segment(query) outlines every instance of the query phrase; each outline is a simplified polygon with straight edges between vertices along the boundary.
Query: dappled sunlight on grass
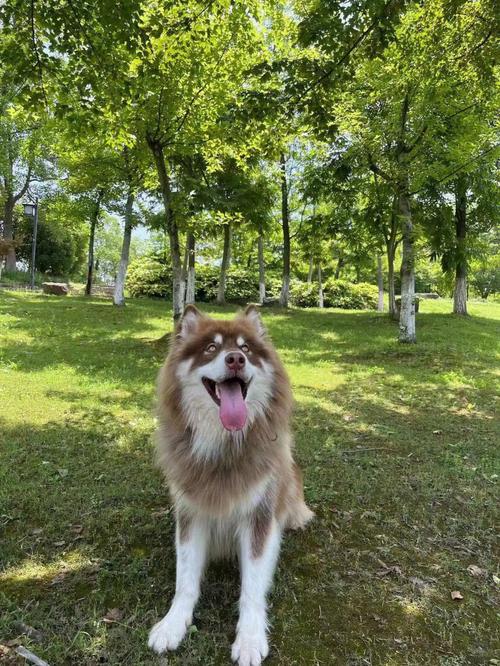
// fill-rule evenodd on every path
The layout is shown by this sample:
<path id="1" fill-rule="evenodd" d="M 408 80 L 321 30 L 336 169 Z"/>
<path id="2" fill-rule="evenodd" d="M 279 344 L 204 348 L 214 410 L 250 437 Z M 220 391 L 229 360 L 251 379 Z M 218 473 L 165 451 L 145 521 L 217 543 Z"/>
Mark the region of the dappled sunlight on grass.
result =
<path id="1" fill-rule="evenodd" d="M 66 576 L 80 572 L 86 567 L 90 566 L 93 563 L 84 554 L 77 550 L 72 550 L 49 562 L 40 561 L 39 558 L 27 558 L 22 562 L 10 567 L 6 567 L 0 574 L 0 586 L 5 590 L 15 590 L 15 588 L 35 586 L 42 584 L 48 584 L 55 581 L 57 583 L 56 577 L 60 576 L 62 581 L 61 573 Z"/>
<path id="2" fill-rule="evenodd" d="M 462 664 L 483 664 L 496 657 L 497 592 L 494 580 L 499 469 L 496 442 L 500 440 L 499 423 L 494 418 L 498 397 L 495 353 L 498 349 L 500 305 L 471 304 L 472 316 L 461 320 L 448 314 L 450 302 L 424 302 L 417 322 L 419 345 L 404 348 L 395 343 L 396 327 L 386 316 L 371 312 L 263 309 L 263 319 L 284 360 L 293 385 L 296 407 L 293 419 L 297 458 L 304 471 L 306 498 L 318 517 L 306 532 L 286 535 L 272 599 L 273 642 L 270 666 L 391 664 L 398 666 L 452 663 L 453 654 L 465 655 Z M 0 433 L 0 513 L 2 578 L 0 584 L 0 635 L 15 638 L 14 622 L 19 619 L 43 631 L 48 639 L 36 649 L 51 664 L 90 666 L 102 663 L 150 666 L 160 663 L 146 648 L 147 628 L 165 611 L 174 587 L 173 521 L 167 492 L 152 459 L 154 381 L 167 347 L 162 336 L 171 329 L 169 305 L 161 301 L 133 300 L 122 310 L 102 300 L 69 297 L 65 299 L 0 293 Z M 237 574 L 233 566 L 221 565 L 209 570 L 193 632 L 179 654 L 169 658 L 169 666 L 225 664 L 236 620 Z M 113 606 L 124 610 L 123 625 L 106 626 L 101 619 Z M 202 305 L 204 312 L 227 318 L 238 308 Z M 449 597 L 451 590 L 459 589 L 465 598 L 460 604 Z M 475 579 L 467 570 L 475 564 L 485 573 Z"/>

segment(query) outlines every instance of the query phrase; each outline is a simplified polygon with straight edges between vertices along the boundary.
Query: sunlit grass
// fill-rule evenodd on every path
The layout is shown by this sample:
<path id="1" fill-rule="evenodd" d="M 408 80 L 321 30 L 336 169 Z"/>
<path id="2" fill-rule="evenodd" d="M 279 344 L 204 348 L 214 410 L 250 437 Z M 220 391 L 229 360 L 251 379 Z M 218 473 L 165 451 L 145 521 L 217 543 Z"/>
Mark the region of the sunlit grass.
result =
<path id="1" fill-rule="evenodd" d="M 395 666 L 487 664 L 498 658 L 496 528 L 498 509 L 498 365 L 500 304 L 470 303 L 468 319 L 450 315 L 450 301 L 421 301 L 417 346 L 403 347 L 396 342 L 397 326 L 376 312 L 264 310 L 263 317 L 290 374 L 296 399 L 294 422 L 296 456 L 304 470 L 307 499 L 318 516 L 307 532 L 286 536 L 272 600 L 272 655 L 268 663 L 281 666 L 390 664 Z M 166 348 L 159 340 L 170 328 L 170 309 L 161 301 L 132 301 L 123 311 L 100 299 L 42 297 L 2 292 L 0 302 L 0 641 L 17 637 L 15 622 L 21 620 L 43 632 L 41 645 L 21 636 L 21 641 L 53 666 L 106 664 L 138 666 L 162 663 L 145 648 L 148 628 L 166 609 L 174 588 L 173 523 L 168 495 L 152 462 L 154 382 Z M 227 664 L 236 620 L 237 573 L 234 567 L 222 565 L 210 568 L 193 630 L 179 654 L 168 659 L 169 666 Z M 123 621 L 109 626 L 102 619 L 111 607 L 123 610 Z M 217 318 L 230 315 L 235 308 L 203 307 Z M 476 578 L 467 571 L 472 563 L 485 572 Z M 463 602 L 451 601 L 451 590 L 461 590 Z"/>

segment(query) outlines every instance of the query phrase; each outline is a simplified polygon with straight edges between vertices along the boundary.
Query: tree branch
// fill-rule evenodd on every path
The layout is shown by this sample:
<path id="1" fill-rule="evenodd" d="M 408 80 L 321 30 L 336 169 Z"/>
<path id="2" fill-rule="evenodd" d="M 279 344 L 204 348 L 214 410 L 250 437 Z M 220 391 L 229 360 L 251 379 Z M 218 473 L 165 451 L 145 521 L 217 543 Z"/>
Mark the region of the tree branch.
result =
<path id="1" fill-rule="evenodd" d="M 414 149 L 420 142 L 423 138 L 426 132 L 427 132 L 428 126 L 429 125 L 425 124 L 417 135 L 416 137 L 410 145 L 405 145 L 403 151 L 404 152 L 408 154 L 412 152 Z"/>
<path id="2" fill-rule="evenodd" d="M 388 0 L 384 6 L 382 11 L 358 37 L 348 49 L 332 67 L 327 70 L 307 87 L 295 101 L 297 103 L 308 93 L 318 85 L 331 76 L 336 69 L 346 61 L 349 57 L 364 40 L 373 30 L 378 24 L 381 18 L 385 15 L 386 11 L 394 0 Z"/>
<path id="3" fill-rule="evenodd" d="M 36 60 L 37 68 L 38 69 L 40 85 L 46 108 L 48 108 L 48 102 L 46 92 L 44 87 L 43 78 L 43 68 L 37 44 L 36 37 L 34 14 L 34 0 L 31 0 L 30 7 L 31 38 Z"/>
<path id="4" fill-rule="evenodd" d="M 371 171 L 375 174 L 379 175 L 388 182 L 394 182 L 394 179 L 384 170 L 379 167 L 373 160 L 369 152 L 368 154 L 368 164 Z"/>
<path id="5" fill-rule="evenodd" d="M 433 185 L 437 185 L 447 180 L 464 169 L 465 167 L 474 162 L 481 159 L 484 156 L 494 150 L 498 149 L 498 145 L 495 145 L 483 151 L 479 154 L 463 163 L 454 169 L 438 180 L 433 183 Z M 410 193 L 410 197 L 421 192 L 426 188 L 423 187 Z"/>
<path id="6" fill-rule="evenodd" d="M 32 169 L 31 164 L 28 168 L 28 170 L 25 182 L 23 186 L 17 195 L 13 195 L 14 202 L 16 202 L 20 200 L 24 195 L 27 191 L 31 181 L 31 177 Z"/>

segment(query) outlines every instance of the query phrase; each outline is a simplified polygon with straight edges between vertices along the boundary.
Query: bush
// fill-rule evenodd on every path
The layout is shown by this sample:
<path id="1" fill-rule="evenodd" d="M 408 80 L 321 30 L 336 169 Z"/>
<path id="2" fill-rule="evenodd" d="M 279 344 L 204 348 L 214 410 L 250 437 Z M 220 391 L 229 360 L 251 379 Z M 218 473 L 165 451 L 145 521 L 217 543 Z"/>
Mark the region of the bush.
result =
<path id="1" fill-rule="evenodd" d="M 325 284 L 324 291 L 324 301 L 325 307 L 334 307 L 346 309 L 374 309 L 377 307 L 378 295 L 378 287 L 367 283 L 350 283 L 343 280 L 329 278 Z"/>
<path id="2" fill-rule="evenodd" d="M 310 284 L 296 280 L 292 280 L 290 286 L 290 300 L 293 305 L 300 307 L 318 307 L 319 303 L 319 287 L 318 283 L 312 283 Z"/>
<path id="3" fill-rule="evenodd" d="M 134 260 L 129 267 L 127 279 L 127 287 L 131 296 L 136 297 L 141 296 L 171 298 L 172 274 L 171 269 L 162 257 L 157 255 L 147 255 Z M 231 267 L 228 272 L 226 282 L 226 301 L 237 303 L 246 303 L 258 300 L 258 278 L 250 271 L 236 267 Z M 197 264 L 196 269 L 195 300 L 203 302 L 215 301 L 219 283 L 220 267 L 206 264 Z"/>
<path id="4" fill-rule="evenodd" d="M 171 298 L 171 269 L 160 255 L 148 255 L 139 258 L 130 263 L 127 280 L 127 287 L 132 297 L 142 296 Z M 364 283 L 354 284 L 346 281 L 330 279 L 324 284 L 324 306 L 351 309 L 365 309 L 376 308 L 378 296 L 377 287 Z M 227 273 L 225 300 L 230 303 L 244 304 L 258 301 L 258 275 L 255 270 L 232 266 Z M 216 300 L 219 282 L 220 267 L 206 264 L 197 264 L 196 271 L 195 301 L 200 302 L 212 302 Z M 290 283 L 290 300 L 293 305 L 300 307 L 318 307 L 318 282 L 309 283 L 294 279 Z M 275 298 L 279 297 L 281 289 L 281 278 L 272 274 L 266 277 L 266 293 L 268 297 Z"/>
<path id="5" fill-rule="evenodd" d="M 258 276 L 252 271 L 238 267 L 231 266 L 226 277 L 226 283 L 225 298 L 227 302 L 238 303 L 242 304 L 258 300 Z M 217 296 L 220 272 L 220 267 L 208 265 L 199 265 L 196 270 L 196 300 L 203 301 L 214 301 Z"/>
<path id="6" fill-rule="evenodd" d="M 268 275 L 266 272 L 266 297 L 271 298 L 279 298 L 281 293 L 282 283 L 282 277 L 275 275 Z"/>
<path id="7" fill-rule="evenodd" d="M 130 263 L 128 271 L 126 285 L 129 292 L 133 297 L 144 296 L 155 297 L 170 298 L 171 294 L 172 275 L 170 267 L 162 257 L 158 255 L 146 255 L 136 259 Z"/>

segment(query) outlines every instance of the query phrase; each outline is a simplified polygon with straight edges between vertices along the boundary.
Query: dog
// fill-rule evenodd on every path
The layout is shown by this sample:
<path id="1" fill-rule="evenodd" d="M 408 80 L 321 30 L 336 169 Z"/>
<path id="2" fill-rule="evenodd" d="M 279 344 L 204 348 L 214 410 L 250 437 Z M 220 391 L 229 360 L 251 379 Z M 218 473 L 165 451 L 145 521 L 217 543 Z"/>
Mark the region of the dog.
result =
<path id="1" fill-rule="evenodd" d="M 274 575 L 283 529 L 303 528 L 314 515 L 305 504 L 301 472 L 293 459 L 290 426 L 292 395 L 287 374 L 267 334 L 256 306 L 250 306 L 231 321 L 215 320 L 201 313 L 195 306 L 188 305 L 174 333 L 169 353 L 158 379 L 158 421 L 157 444 L 158 461 L 165 475 L 175 508 L 176 524 L 176 591 L 168 613 L 151 629 L 148 645 L 157 653 L 177 649 L 192 621 L 193 611 L 198 599 L 203 571 L 210 559 L 238 554 L 241 571 L 241 589 L 237 629 L 231 655 L 238 666 L 259 666 L 268 654 L 266 597 Z"/>

